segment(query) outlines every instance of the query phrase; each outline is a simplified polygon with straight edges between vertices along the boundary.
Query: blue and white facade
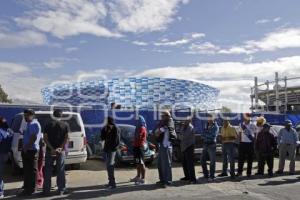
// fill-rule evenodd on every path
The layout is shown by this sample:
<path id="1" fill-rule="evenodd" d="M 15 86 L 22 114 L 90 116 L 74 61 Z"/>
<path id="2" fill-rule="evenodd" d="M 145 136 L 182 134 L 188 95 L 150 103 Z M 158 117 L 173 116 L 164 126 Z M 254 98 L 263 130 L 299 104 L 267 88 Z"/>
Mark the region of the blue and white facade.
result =
<path id="1" fill-rule="evenodd" d="M 144 107 L 151 108 L 164 105 L 172 106 L 173 105 L 186 105 L 206 109 L 212 108 L 215 104 L 220 90 L 207 85 L 192 81 L 175 79 L 152 77 L 148 77 L 138 78 L 134 77 L 132 78 L 116 78 L 109 80 L 100 80 L 53 85 L 45 88 L 42 91 L 43 98 L 45 103 L 50 105 L 55 104 L 67 104 L 75 106 L 84 105 L 109 105 L 113 102 L 120 105 L 124 108 Z"/>

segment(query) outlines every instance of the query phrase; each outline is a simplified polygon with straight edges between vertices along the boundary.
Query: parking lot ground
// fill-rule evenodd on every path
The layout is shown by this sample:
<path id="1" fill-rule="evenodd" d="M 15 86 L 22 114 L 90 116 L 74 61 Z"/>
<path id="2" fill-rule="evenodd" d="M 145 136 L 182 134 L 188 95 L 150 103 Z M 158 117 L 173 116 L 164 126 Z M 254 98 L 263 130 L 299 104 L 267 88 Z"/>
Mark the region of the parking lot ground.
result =
<path id="1" fill-rule="evenodd" d="M 196 185 L 188 185 L 184 182 L 178 181 L 183 175 L 180 164 L 176 163 L 173 168 L 173 178 L 174 182 L 173 186 L 163 189 L 154 184 L 158 179 L 158 173 L 155 166 L 151 166 L 147 171 L 147 183 L 144 185 L 136 186 L 128 180 L 136 175 L 134 166 L 126 166 L 116 169 L 116 177 L 118 184 L 117 190 L 106 190 L 103 185 L 107 183 L 107 177 L 104 163 L 99 160 L 90 160 L 83 165 L 81 170 L 73 170 L 67 171 L 67 180 L 70 193 L 64 196 L 55 196 L 55 191 L 53 190 L 53 197 L 42 198 L 40 191 L 28 199 L 52 199 L 56 200 L 65 199 L 116 199 L 120 200 L 149 199 L 200 199 L 241 200 L 239 199 L 248 200 L 260 199 L 267 200 L 277 200 L 288 199 L 295 200 L 300 199 L 299 193 L 300 183 L 300 161 L 296 162 L 297 174 L 293 176 L 283 175 L 285 176 L 276 176 L 272 178 L 253 176 L 250 180 L 243 177 L 231 182 L 230 178 L 218 178 L 215 182 L 209 183 L 203 179 Z M 9 176 L 10 172 L 8 168 L 5 179 L 6 183 L 5 187 L 6 191 L 6 199 L 19 199 L 14 197 L 22 185 L 21 177 L 13 177 Z M 198 162 L 196 169 L 198 178 L 202 176 L 201 169 Z M 221 172 L 222 163 L 218 161 L 217 166 L 217 174 Z M 278 161 L 276 158 L 275 163 L 275 169 L 277 169 Z M 254 168 L 253 173 L 255 173 L 257 163 L 254 163 Z M 288 169 L 289 162 L 287 162 L 286 169 Z M 53 184 L 55 184 L 55 180 L 53 177 Z"/>

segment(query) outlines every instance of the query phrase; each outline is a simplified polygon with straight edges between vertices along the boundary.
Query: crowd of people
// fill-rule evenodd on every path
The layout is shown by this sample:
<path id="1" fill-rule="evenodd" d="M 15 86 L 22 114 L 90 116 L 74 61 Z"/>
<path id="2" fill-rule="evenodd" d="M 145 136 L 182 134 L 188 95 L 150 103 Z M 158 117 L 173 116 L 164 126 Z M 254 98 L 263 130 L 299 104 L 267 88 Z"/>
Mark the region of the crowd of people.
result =
<path id="1" fill-rule="evenodd" d="M 222 173 L 217 176 L 222 177 L 230 176 L 231 180 L 243 175 L 244 163 L 247 163 L 246 177 L 252 177 L 252 171 L 253 161 L 256 156 L 258 163 L 258 169 L 256 175 L 264 175 L 265 171 L 264 168 L 266 163 L 268 168 L 268 176 L 273 177 L 275 151 L 278 149 L 279 153 L 279 165 L 277 174 L 283 174 L 286 159 L 288 154 L 290 161 L 290 168 L 289 172 L 291 175 L 295 174 L 295 160 L 297 144 L 299 140 L 297 132 L 292 127 L 292 122 L 287 120 L 284 126 L 276 136 L 271 130 L 271 126 L 263 117 L 259 117 L 254 124 L 251 120 L 251 114 L 246 114 L 238 129 L 231 125 L 230 118 L 224 118 L 220 127 L 212 114 L 208 116 L 207 124 L 205 130 L 199 133 L 203 143 L 203 150 L 200 158 L 203 175 L 203 179 L 209 181 L 214 181 L 216 177 L 216 158 L 217 138 L 220 132 L 223 155 L 223 164 Z M 17 196 L 29 196 L 33 194 L 38 187 L 42 188 L 44 196 L 50 196 L 52 171 L 54 160 L 56 163 L 58 195 L 63 195 L 68 193 L 66 186 L 65 168 L 66 148 L 68 141 L 68 137 L 69 129 L 68 124 L 61 120 L 63 112 L 60 110 L 54 110 L 52 120 L 48 122 L 42 130 L 33 110 L 24 110 L 24 116 L 27 126 L 23 134 L 23 141 L 22 156 L 24 172 L 24 181 L 23 190 Z M 153 132 L 158 148 L 158 163 L 157 161 L 159 180 L 157 184 L 164 188 L 172 185 L 172 147 L 175 141 L 179 140 L 182 157 L 183 176 L 182 181 L 186 181 L 190 184 L 196 184 L 198 180 L 195 173 L 195 139 L 196 131 L 192 123 L 192 118 L 187 118 L 181 126 L 180 131 L 176 134 L 174 122 L 169 111 L 163 111 L 161 114 L 161 119 Z M 120 144 L 120 131 L 117 124 L 115 124 L 113 117 L 107 117 L 106 124 L 101 131 L 101 140 L 104 141 L 104 150 L 108 180 L 107 188 L 112 189 L 117 187 L 115 175 L 115 159 L 117 150 Z M 136 129 L 133 144 L 134 158 L 137 168 L 137 173 L 135 177 L 130 180 L 138 185 L 145 184 L 146 172 L 144 154 L 147 141 L 147 124 L 144 116 L 138 115 L 136 119 Z M 6 120 L 0 116 L 0 197 L 4 197 L 4 185 L 3 181 L 4 165 L 7 159 L 7 155 L 10 150 L 9 145 L 11 138 Z M 236 147 L 238 144 L 238 166 L 236 170 Z M 43 160 L 39 159 L 41 154 L 45 154 L 45 163 L 43 166 Z M 230 170 L 227 169 L 229 164 Z"/>

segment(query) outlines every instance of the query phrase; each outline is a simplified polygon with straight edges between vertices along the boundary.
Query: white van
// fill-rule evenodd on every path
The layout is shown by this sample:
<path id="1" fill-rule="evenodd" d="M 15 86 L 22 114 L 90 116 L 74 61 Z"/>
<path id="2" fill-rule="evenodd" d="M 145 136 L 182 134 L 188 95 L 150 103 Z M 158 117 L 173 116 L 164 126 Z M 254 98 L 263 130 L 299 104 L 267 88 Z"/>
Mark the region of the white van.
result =
<path id="1" fill-rule="evenodd" d="M 85 131 L 82 119 L 79 113 L 71 112 L 63 112 L 63 121 L 69 124 L 70 129 L 68 146 L 68 150 L 65 163 L 68 164 L 72 164 L 76 169 L 80 169 L 80 164 L 86 162 L 87 158 L 87 154 L 86 147 L 87 143 Z M 13 119 L 11 126 L 11 128 L 14 134 L 12 143 L 12 147 L 10 157 L 13 169 L 23 168 L 21 153 L 23 144 L 23 133 L 26 128 L 26 123 L 22 113 L 18 113 Z M 45 125 L 52 119 L 52 111 L 35 111 L 35 115 L 37 119 L 41 125 L 42 130 Z"/>

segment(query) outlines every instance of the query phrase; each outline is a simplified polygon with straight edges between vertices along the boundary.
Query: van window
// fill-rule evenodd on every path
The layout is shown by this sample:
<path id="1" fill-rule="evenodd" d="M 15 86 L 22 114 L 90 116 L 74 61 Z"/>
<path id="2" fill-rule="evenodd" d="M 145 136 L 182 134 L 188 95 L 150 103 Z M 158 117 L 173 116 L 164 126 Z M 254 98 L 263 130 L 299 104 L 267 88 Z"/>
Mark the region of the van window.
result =
<path id="1" fill-rule="evenodd" d="M 68 120 L 62 120 L 64 121 L 69 125 L 71 133 L 72 132 L 81 132 L 82 130 L 79 122 L 78 119 L 77 115 L 72 115 L 72 116 L 67 119 Z M 36 117 L 41 125 L 42 129 L 44 128 L 46 124 L 52 120 L 51 115 L 47 114 L 37 114 Z M 65 114 L 64 118 L 67 117 Z"/>

